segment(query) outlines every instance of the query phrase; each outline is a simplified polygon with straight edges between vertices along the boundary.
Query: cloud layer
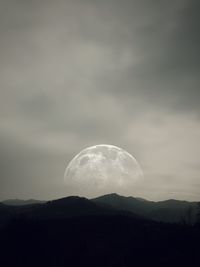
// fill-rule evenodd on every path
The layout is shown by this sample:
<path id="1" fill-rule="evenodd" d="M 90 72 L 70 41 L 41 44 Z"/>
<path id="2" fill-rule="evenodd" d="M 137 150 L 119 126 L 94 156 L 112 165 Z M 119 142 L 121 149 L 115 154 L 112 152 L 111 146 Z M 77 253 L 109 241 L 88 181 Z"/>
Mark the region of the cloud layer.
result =
<path id="1" fill-rule="evenodd" d="M 48 199 L 73 194 L 63 183 L 63 175 L 67 164 L 79 151 L 88 146 L 103 143 L 109 143 L 122 147 L 135 156 L 140 163 L 145 174 L 144 179 L 133 188 L 133 195 L 154 199 L 174 198 L 196 200 L 200 199 L 200 146 L 199 142 L 200 132 L 200 109 L 199 72 L 200 68 L 199 51 L 200 44 L 199 29 L 199 13 L 200 3 L 196 0 L 143 0 L 107 1 L 71 0 L 46 1 L 2 0 L 0 4 L 0 119 L 0 142 L 1 146 L 0 161 L 0 199 L 17 197 Z M 88 192 L 88 196 L 92 195 L 96 192 Z"/>

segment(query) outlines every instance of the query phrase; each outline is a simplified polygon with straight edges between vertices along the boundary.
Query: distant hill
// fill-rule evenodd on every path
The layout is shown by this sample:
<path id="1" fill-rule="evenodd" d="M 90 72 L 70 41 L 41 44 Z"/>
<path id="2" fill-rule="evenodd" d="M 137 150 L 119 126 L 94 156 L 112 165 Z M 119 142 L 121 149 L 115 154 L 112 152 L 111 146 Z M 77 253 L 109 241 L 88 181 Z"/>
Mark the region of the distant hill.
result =
<path id="1" fill-rule="evenodd" d="M 44 203 L 47 201 L 43 201 L 32 199 L 27 200 L 15 199 L 9 199 L 2 202 L 2 203 L 6 205 L 15 206 L 21 206 L 28 205 L 37 204 Z"/>
<path id="2" fill-rule="evenodd" d="M 51 201 L 49 201 L 41 205 L 37 205 L 27 212 L 26 211 L 26 216 L 36 218 L 40 220 L 43 219 L 56 219 L 74 217 L 81 216 L 94 215 L 103 214 L 107 214 L 111 212 L 111 208 L 104 208 L 93 202 L 85 198 L 81 197 L 73 196 L 72 196 L 60 199 Z"/>
<path id="3" fill-rule="evenodd" d="M 42 220 L 52 220 L 65 219 L 75 217 L 85 216 L 102 215 L 126 215 L 138 217 L 138 215 L 134 215 L 132 212 L 118 209 L 110 207 L 109 205 L 105 206 L 100 205 L 86 198 L 82 197 L 75 196 L 71 196 L 60 199 L 44 202 L 39 201 L 24 205 L 24 201 L 22 205 L 8 205 L 0 202 L 0 226 L 5 225 L 8 221 L 21 219 L 25 219 L 32 220 L 32 219 L 41 221 Z M 20 203 L 20 201 L 17 202 Z"/>
<path id="4" fill-rule="evenodd" d="M 128 214 L 133 216 L 137 216 L 151 220 L 171 223 L 194 224 L 196 220 L 197 208 L 197 202 L 191 202 L 175 200 L 170 200 L 154 202 L 139 198 L 121 196 L 114 193 L 98 197 L 99 198 L 89 199 L 81 197 L 73 196 L 46 202 L 31 199 L 29 200 L 5 200 L 0 206 L 0 223 L 15 215 L 20 216 L 33 217 L 41 219 L 50 218 L 62 218 L 78 216 L 105 214 Z M 2 213 L 5 216 L 1 216 Z"/>
<path id="5" fill-rule="evenodd" d="M 125 197 L 114 193 L 106 195 L 96 198 L 92 199 L 93 202 L 99 204 L 103 205 L 107 205 L 113 208 L 132 212 L 141 216 L 144 216 L 149 219 L 166 222 L 175 223 L 183 222 L 184 223 L 193 224 L 196 220 L 197 206 L 197 202 L 191 202 L 175 200 L 158 201 L 158 202 L 143 200 L 145 199 L 130 197 Z"/>

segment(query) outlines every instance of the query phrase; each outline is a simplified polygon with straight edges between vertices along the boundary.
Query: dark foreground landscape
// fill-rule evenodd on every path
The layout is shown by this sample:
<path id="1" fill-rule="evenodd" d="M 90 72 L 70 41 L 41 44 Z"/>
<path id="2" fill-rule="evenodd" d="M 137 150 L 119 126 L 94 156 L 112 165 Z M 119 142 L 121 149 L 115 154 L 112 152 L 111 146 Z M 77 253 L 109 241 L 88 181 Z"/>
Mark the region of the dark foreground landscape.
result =
<path id="1" fill-rule="evenodd" d="M 200 229 L 198 221 L 198 203 L 193 203 L 171 200 L 160 202 L 152 202 L 141 199 L 121 197 L 115 194 L 104 196 L 92 200 L 76 197 L 69 197 L 53 201 L 45 202 L 41 202 L 28 201 L 30 202 L 11 201 L 0 204 L 0 236 L 1 240 L 0 245 L 1 266 L 11 266 L 15 267 L 22 266 L 103 266 L 181 266 L 200 266 Z"/>

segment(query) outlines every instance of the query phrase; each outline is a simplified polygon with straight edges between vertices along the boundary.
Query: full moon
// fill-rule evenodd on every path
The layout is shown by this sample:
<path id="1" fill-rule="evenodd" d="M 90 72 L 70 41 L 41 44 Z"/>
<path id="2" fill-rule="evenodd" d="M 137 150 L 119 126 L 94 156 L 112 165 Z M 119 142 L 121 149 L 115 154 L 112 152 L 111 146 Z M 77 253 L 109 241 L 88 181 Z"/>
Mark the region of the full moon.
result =
<path id="1" fill-rule="evenodd" d="M 131 195 L 133 191 L 135 182 L 142 177 L 143 173 L 141 168 L 139 164 L 133 156 L 129 153 L 123 149 L 112 145 L 101 144 L 86 148 L 74 157 L 68 165 L 65 172 L 64 177 L 65 184 L 74 195 L 80 195 L 88 197 L 94 197 L 100 195 L 112 193 L 116 193 L 124 195 Z"/>

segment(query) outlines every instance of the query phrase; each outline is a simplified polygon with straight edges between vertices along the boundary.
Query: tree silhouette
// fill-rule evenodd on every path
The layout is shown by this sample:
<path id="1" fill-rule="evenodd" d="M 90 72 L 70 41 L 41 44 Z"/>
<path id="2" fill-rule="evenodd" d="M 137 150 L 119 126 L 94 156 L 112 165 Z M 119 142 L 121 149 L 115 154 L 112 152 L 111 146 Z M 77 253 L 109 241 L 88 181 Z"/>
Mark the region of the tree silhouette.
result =
<path id="1" fill-rule="evenodd" d="M 186 225 L 193 225 L 194 221 L 193 220 L 193 210 L 191 205 L 184 213 L 181 218 L 181 224 Z"/>
<path id="2" fill-rule="evenodd" d="M 200 202 L 198 202 L 197 205 L 197 222 L 200 226 Z"/>

